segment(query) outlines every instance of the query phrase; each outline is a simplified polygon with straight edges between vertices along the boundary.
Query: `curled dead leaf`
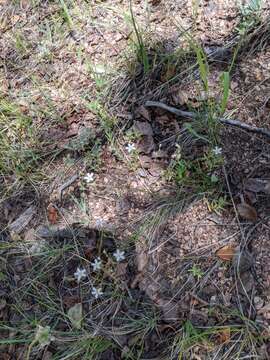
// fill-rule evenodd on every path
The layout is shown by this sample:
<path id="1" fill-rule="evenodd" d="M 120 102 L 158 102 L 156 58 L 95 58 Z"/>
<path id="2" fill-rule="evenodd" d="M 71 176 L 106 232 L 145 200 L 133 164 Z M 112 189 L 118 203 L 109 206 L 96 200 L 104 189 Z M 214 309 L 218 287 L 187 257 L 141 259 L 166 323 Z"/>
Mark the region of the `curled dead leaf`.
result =
<path id="1" fill-rule="evenodd" d="M 235 255 L 236 247 L 230 244 L 228 245 L 226 245 L 218 250 L 216 253 L 217 257 L 218 257 L 222 260 L 227 261 L 231 261 Z"/>
<path id="2" fill-rule="evenodd" d="M 153 130 L 150 123 L 145 121 L 134 121 L 134 125 L 135 129 L 136 130 L 142 135 L 149 136 L 153 136 Z"/>
<path id="3" fill-rule="evenodd" d="M 149 112 L 148 109 L 147 110 L 144 106 L 140 106 L 137 110 L 137 113 L 147 120 L 150 121 L 151 121 L 151 117 Z"/>
<path id="4" fill-rule="evenodd" d="M 47 208 L 47 213 L 48 219 L 51 224 L 56 224 L 58 220 L 58 211 L 54 205 L 53 204 L 49 204 Z"/>
<path id="5" fill-rule="evenodd" d="M 140 140 L 138 146 L 141 153 L 149 154 L 154 150 L 155 146 L 154 140 L 152 136 L 148 136 L 144 135 Z"/>
<path id="6" fill-rule="evenodd" d="M 140 155 L 139 158 L 140 163 L 143 168 L 145 169 L 149 169 L 151 165 L 152 161 L 152 158 L 146 155 Z"/>
<path id="7" fill-rule="evenodd" d="M 239 214 L 240 217 L 244 219 L 249 221 L 256 222 L 258 218 L 257 212 L 255 208 L 251 206 L 244 202 L 237 205 L 237 210 Z"/>
<path id="8" fill-rule="evenodd" d="M 169 323 L 178 319 L 179 319 L 179 311 L 180 307 L 178 303 L 176 301 L 172 301 L 171 299 L 166 300 L 166 299 L 159 298 L 156 302 L 161 309 L 163 314 L 163 318 L 165 322 Z"/>
<path id="9" fill-rule="evenodd" d="M 218 343 L 220 344 L 224 344 L 229 342 L 231 337 L 230 328 L 225 328 L 221 330 L 218 335 Z"/>

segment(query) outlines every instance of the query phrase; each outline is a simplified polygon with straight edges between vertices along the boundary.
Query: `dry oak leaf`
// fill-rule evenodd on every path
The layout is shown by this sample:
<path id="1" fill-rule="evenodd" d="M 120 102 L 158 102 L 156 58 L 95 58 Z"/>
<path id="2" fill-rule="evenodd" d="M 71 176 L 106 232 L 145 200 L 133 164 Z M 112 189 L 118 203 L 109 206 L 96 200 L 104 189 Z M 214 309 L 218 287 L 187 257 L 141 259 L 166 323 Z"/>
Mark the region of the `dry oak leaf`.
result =
<path id="1" fill-rule="evenodd" d="M 235 255 L 236 247 L 230 244 L 228 245 L 226 245 L 218 250 L 216 253 L 217 257 L 218 257 L 222 260 L 227 261 L 231 261 Z"/>
<path id="2" fill-rule="evenodd" d="M 53 204 L 49 204 L 47 208 L 47 213 L 48 219 L 51 224 L 56 224 L 58 220 L 58 211 L 54 205 Z"/>
<path id="3" fill-rule="evenodd" d="M 242 218 L 249 221 L 256 222 L 258 218 L 257 212 L 255 208 L 251 206 L 244 202 L 237 205 L 237 210 L 241 218 Z"/>
<path id="4" fill-rule="evenodd" d="M 150 121 L 151 121 L 151 116 L 148 110 L 148 108 L 147 110 L 144 106 L 140 106 L 137 110 L 137 113 L 147 120 Z"/>
<path id="5" fill-rule="evenodd" d="M 221 344 L 228 343 L 230 341 L 231 335 L 230 328 L 228 327 L 229 328 L 225 328 L 220 331 L 218 335 L 219 336 L 218 339 L 218 343 Z"/>

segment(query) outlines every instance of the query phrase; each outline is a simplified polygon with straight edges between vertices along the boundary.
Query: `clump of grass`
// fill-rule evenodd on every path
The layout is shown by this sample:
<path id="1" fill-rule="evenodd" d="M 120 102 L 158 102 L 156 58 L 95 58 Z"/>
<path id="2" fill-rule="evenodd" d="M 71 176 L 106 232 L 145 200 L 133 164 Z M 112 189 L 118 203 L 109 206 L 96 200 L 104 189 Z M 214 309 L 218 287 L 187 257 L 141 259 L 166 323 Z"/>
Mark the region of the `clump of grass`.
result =
<path id="1" fill-rule="evenodd" d="M 136 50 L 138 61 L 143 65 L 143 69 L 144 73 L 148 73 L 150 69 L 150 63 L 148 55 L 148 51 L 141 31 L 139 28 L 134 16 L 132 5 L 131 1 L 129 2 L 130 6 L 131 22 L 135 33 L 135 37 L 136 41 L 134 41 L 134 45 Z"/>
<path id="2" fill-rule="evenodd" d="M 208 354 L 209 358 L 227 359 L 232 357 L 241 358 L 247 354 L 251 356 L 257 357 L 258 353 L 256 349 L 262 343 L 262 339 L 258 330 L 259 329 L 251 331 L 250 327 L 245 324 L 240 325 L 240 324 L 221 326 L 205 327 L 195 327 L 190 321 L 186 321 L 184 325 L 175 337 L 173 347 L 172 345 L 171 359 L 174 359 L 177 355 L 177 359 L 186 359 L 198 354 L 198 350 L 202 354 Z"/>
<path id="3" fill-rule="evenodd" d="M 38 165 L 42 157 L 41 145 L 39 142 L 39 137 L 38 130 L 29 116 L 24 115 L 18 106 L 14 103 L 4 98 L 0 98 L 0 103 L 0 173 L 2 177 L 12 177 L 14 182 L 19 181 L 25 182 L 30 181 L 32 176 L 38 172 Z"/>
<path id="4" fill-rule="evenodd" d="M 91 110 L 91 111 L 97 115 L 100 122 L 101 129 L 104 131 L 106 138 L 109 142 L 110 144 L 114 144 L 115 128 L 117 123 L 117 119 L 113 116 L 110 115 L 106 109 L 106 108 L 99 99 L 98 99 L 86 104 L 86 107 Z"/>
<path id="5" fill-rule="evenodd" d="M 213 154 L 215 149 L 211 149 L 202 156 L 198 157 L 193 160 L 189 160 L 182 157 L 181 155 L 177 156 L 175 160 L 173 160 L 168 171 L 169 176 L 175 180 L 177 185 L 181 187 L 183 191 L 191 191 L 195 194 L 207 194 L 212 195 L 218 193 L 221 189 L 221 179 L 219 179 L 217 173 L 221 166 L 223 162 L 222 156 Z"/>
<path id="6" fill-rule="evenodd" d="M 73 21 L 68 8 L 65 1 L 64 0 L 60 0 L 60 2 L 62 9 L 62 15 L 64 20 L 68 25 L 71 30 L 73 27 Z"/>
<path id="7" fill-rule="evenodd" d="M 144 351 L 146 338 L 157 328 L 159 313 L 142 294 L 133 298 L 132 291 L 129 283 L 131 279 L 126 282 L 117 273 L 118 264 L 127 260 L 127 276 L 136 276 L 131 271 L 133 259 L 127 258 L 127 253 L 115 247 L 112 236 L 101 231 L 94 234 L 99 234 L 93 258 L 92 249 L 90 252 L 82 237 L 82 227 L 74 227 L 52 238 L 47 243 L 44 239 L 39 246 L 34 246 L 30 243 L 26 243 L 22 246 L 18 245 L 13 246 L 13 258 L 6 266 L 4 283 L 9 289 L 10 296 L 16 293 L 16 297 L 12 297 L 9 305 L 11 313 L 17 315 L 19 319 L 16 324 L 17 329 L 12 341 L 27 344 L 27 359 L 37 358 L 42 352 L 44 348 L 49 346 L 56 358 L 67 359 L 93 359 L 110 349 L 111 352 L 115 351 L 119 354 L 118 346 L 115 341 L 118 335 L 127 335 L 134 338 L 134 342 L 130 346 L 126 354 L 127 358 L 134 359 L 140 358 Z M 3 345 L 7 345 L 9 341 L 8 335 L 9 323 L 5 321 L 0 325 L 0 329 L 6 328 L 7 336 L 1 340 Z M 19 284 L 15 285 L 9 281 L 9 276 L 16 273 L 20 277 Z M 24 268 L 24 275 L 18 274 L 16 269 L 19 264 Z M 86 229 L 87 239 L 94 235 L 91 229 Z M 31 313 L 27 313 L 27 308 L 34 303 Z M 80 311 L 75 310 L 75 305 L 80 305 Z M 31 267 L 25 268 L 30 260 Z"/>

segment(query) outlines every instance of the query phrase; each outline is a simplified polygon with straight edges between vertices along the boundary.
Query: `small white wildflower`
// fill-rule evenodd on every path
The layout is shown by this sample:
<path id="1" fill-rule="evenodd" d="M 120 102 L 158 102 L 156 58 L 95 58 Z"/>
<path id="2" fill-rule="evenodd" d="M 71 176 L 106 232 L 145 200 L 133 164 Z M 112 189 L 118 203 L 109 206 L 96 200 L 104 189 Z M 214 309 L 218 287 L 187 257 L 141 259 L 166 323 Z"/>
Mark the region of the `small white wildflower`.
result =
<path id="1" fill-rule="evenodd" d="M 91 263 L 92 266 L 94 271 L 100 270 L 101 268 L 102 262 L 100 258 L 99 257 L 95 259 L 94 262 Z"/>
<path id="2" fill-rule="evenodd" d="M 85 179 L 86 183 L 90 183 L 94 181 L 94 174 L 92 173 L 87 173 L 84 177 L 84 181 Z"/>
<path id="3" fill-rule="evenodd" d="M 119 262 L 125 259 L 124 251 L 120 251 L 122 250 L 117 249 L 115 253 L 114 251 L 113 257 L 114 256 L 117 262 Z"/>
<path id="4" fill-rule="evenodd" d="M 98 218 L 95 222 L 95 226 L 99 229 L 103 228 L 106 224 L 106 221 L 104 219 Z"/>
<path id="5" fill-rule="evenodd" d="M 212 149 L 214 150 L 212 150 L 215 155 L 217 156 L 222 154 L 222 148 L 217 146 L 214 148 Z"/>
<path id="6" fill-rule="evenodd" d="M 103 293 L 103 292 L 101 288 L 98 288 L 98 289 L 94 287 L 93 286 L 91 293 L 97 300 L 101 295 L 102 297 Z"/>
<path id="7" fill-rule="evenodd" d="M 83 279 L 87 276 L 86 271 L 86 269 L 80 269 L 79 266 L 74 274 L 75 279 L 76 278 L 78 283 L 80 283 L 81 279 Z"/>
<path id="8" fill-rule="evenodd" d="M 127 152 L 130 153 L 131 153 L 136 150 L 136 146 L 132 143 L 129 143 L 126 147 Z"/>

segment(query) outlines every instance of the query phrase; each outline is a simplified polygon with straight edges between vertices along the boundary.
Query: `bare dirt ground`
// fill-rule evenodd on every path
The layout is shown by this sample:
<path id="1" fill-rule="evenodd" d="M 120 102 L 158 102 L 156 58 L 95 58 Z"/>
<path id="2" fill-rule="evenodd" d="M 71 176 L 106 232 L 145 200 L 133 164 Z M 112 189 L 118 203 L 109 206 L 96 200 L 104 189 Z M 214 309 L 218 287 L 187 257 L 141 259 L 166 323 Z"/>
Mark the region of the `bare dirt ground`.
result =
<path id="1" fill-rule="evenodd" d="M 0 1 L 0 111 L 1 117 L 0 198 L 0 359 L 268 359 L 270 355 L 270 233 L 269 200 L 270 188 L 269 137 L 235 127 L 216 125 L 225 90 L 220 86 L 222 73 L 230 69 L 229 97 L 224 115 L 250 125 L 269 129 L 270 85 L 269 5 L 262 1 L 258 24 L 255 20 L 257 13 L 253 8 L 247 15 L 235 1 L 134 1 L 130 12 L 130 3 L 121 1 Z M 195 112 L 199 121 L 187 129 L 187 119 L 153 106 L 146 107 L 148 100 L 155 100 L 182 110 Z M 207 85 L 202 77 L 207 67 Z"/>

